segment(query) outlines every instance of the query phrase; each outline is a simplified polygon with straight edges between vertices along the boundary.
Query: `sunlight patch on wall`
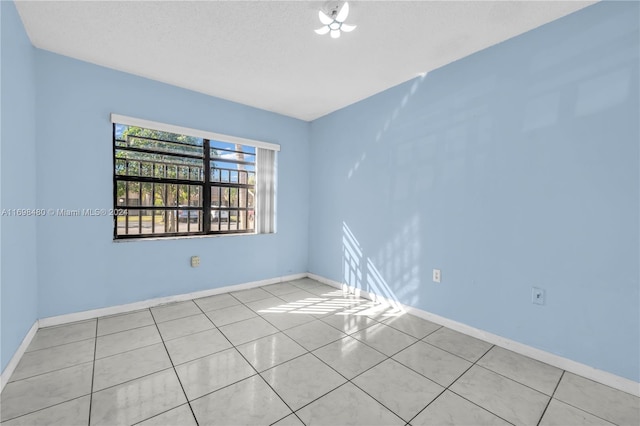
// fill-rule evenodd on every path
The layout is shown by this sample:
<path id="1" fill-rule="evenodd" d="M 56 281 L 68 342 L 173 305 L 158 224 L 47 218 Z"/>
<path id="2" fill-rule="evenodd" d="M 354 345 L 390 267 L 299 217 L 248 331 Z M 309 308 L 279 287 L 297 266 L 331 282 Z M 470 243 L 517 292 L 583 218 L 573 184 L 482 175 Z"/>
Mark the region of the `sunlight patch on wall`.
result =
<path id="1" fill-rule="evenodd" d="M 345 313 L 352 314 L 381 316 L 396 316 L 404 312 L 400 297 L 407 303 L 413 304 L 418 301 L 419 273 L 418 261 L 420 246 L 416 239 L 416 234 L 418 230 L 418 217 L 413 217 L 393 239 L 383 250 L 389 255 L 382 258 L 380 263 L 395 277 L 394 283 L 399 284 L 393 288 L 385 279 L 384 275 L 379 269 L 373 259 L 366 257 L 360 244 L 348 225 L 343 222 L 343 277 L 344 283 L 348 288 L 367 292 L 374 301 L 370 304 L 361 304 Z"/>
<path id="2" fill-rule="evenodd" d="M 423 72 L 425 73 L 420 73 L 418 77 L 414 81 L 410 89 L 409 93 L 404 96 L 399 106 L 395 108 L 392 114 L 391 118 L 386 120 L 382 130 L 378 131 L 376 138 L 376 142 L 379 142 L 382 138 L 383 134 L 388 131 L 389 128 L 393 121 L 397 119 L 401 110 L 406 106 L 409 100 L 416 92 L 419 86 L 427 76 L 427 72 Z"/>
<path id="3" fill-rule="evenodd" d="M 354 288 L 362 289 L 362 279 L 363 277 L 360 265 L 361 265 L 362 251 L 358 242 L 346 223 L 343 223 L 343 282 L 347 285 Z"/>

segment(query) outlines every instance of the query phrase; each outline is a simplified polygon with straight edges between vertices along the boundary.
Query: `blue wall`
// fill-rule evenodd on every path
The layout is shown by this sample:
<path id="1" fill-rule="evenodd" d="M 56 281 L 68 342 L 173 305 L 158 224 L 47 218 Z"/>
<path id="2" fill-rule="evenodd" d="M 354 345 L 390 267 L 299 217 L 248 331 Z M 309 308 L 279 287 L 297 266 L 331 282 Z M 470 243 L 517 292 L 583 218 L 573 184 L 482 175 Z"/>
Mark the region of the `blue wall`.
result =
<path id="1" fill-rule="evenodd" d="M 309 271 L 394 298 L 406 304 L 638 381 L 640 377 L 639 246 L 639 145 L 638 2 L 601 3 L 480 52 L 312 122 Z M 531 304 L 531 286 L 546 289 L 546 305 Z M 442 269 L 442 284 L 432 283 L 432 268 Z"/>
<path id="2" fill-rule="evenodd" d="M 112 204 L 112 152 L 110 112 L 119 114 L 280 144 L 282 149 L 278 156 L 278 213 L 276 234 L 235 236 L 154 241 L 112 242 L 112 217 L 46 217 L 38 220 L 39 317 L 45 317 L 236 284 L 307 271 L 309 124 L 304 122 L 79 61 L 44 51 L 37 50 L 37 71 L 38 207 L 58 209 L 110 208 Z M 201 267 L 190 268 L 189 259 L 193 254 L 201 256 Z"/>
<path id="3" fill-rule="evenodd" d="M 1 67 L 0 88 L 1 95 L 0 158 L 1 189 L 0 194 L 0 209 L 32 209 L 36 207 L 35 96 L 35 51 L 27 37 L 13 2 L 0 1 L 0 44 Z M 38 317 L 37 306 L 36 218 L 32 217 L 5 216 L 0 218 L 0 261 L 1 265 L 0 280 L 0 371 L 4 369 L 30 328 Z"/>

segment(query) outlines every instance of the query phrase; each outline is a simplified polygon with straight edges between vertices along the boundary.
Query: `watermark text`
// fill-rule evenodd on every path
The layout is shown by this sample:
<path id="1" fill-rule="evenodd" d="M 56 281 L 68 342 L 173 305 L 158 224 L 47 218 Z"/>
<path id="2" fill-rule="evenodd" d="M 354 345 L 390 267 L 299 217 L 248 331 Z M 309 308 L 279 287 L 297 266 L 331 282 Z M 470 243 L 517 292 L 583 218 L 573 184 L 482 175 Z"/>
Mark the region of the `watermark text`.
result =
<path id="1" fill-rule="evenodd" d="M 0 216 L 5 217 L 80 217 L 122 216 L 128 215 L 127 209 L 117 209 L 93 208 L 71 209 L 57 208 L 41 209 L 19 208 L 0 209 Z"/>

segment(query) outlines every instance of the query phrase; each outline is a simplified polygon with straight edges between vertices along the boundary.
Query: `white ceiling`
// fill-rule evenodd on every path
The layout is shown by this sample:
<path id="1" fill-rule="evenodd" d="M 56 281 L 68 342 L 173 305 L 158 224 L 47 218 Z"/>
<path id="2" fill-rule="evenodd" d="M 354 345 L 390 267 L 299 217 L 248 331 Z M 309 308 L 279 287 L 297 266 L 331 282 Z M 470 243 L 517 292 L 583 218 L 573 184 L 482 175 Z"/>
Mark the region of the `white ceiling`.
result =
<path id="1" fill-rule="evenodd" d="M 353 1 L 347 23 L 357 25 L 358 29 L 337 39 L 315 34 L 313 30 L 321 26 L 316 11 L 326 3 L 321 1 L 59 1 L 16 1 L 27 32 L 34 46 L 64 55 L 226 99 L 309 121 L 322 116 L 475 52 L 532 29 L 594 3 L 588 1 Z"/>

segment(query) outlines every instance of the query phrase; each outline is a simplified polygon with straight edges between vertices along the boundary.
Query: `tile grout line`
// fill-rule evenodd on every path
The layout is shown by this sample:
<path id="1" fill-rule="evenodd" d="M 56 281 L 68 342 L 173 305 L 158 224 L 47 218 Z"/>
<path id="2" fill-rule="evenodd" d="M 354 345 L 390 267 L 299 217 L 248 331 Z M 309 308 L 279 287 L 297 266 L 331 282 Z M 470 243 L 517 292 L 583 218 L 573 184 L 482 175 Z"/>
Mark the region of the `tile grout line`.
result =
<path id="1" fill-rule="evenodd" d="M 495 371 L 488 367 L 478 364 L 477 367 L 488 371 L 508 380 L 525 387 L 529 389 L 547 397 L 548 397 L 552 396 L 547 394 L 546 393 L 534 388 L 527 384 L 521 382 L 511 377 L 505 375 L 499 372 Z M 565 370 L 561 370 L 563 375 Z"/>
<path id="2" fill-rule="evenodd" d="M 96 319 L 95 331 L 94 352 L 93 360 L 92 365 L 92 369 L 91 384 L 89 402 L 89 410 L 88 414 L 87 425 L 90 426 L 91 424 L 91 417 L 93 397 L 93 391 L 95 379 L 95 370 L 97 350 L 97 345 L 98 335 L 97 337 L 98 329 L 98 319 Z"/>
<path id="3" fill-rule="evenodd" d="M 614 423 L 613 420 L 608 420 L 600 416 L 588 411 L 585 409 L 559 399 L 555 398 L 555 400 L 561 403 L 571 407 L 579 411 L 589 415 L 597 418 L 598 419 L 616 426 L 622 426 L 624 425 Z"/>
<path id="4" fill-rule="evenodd" d="M 25 380 L 31 379 L 48 374 L 49 374 L 76 367 L 85 364 L 92 363 L 92 359 L 87 361 L 81 362 L 75 364 L 60 368 L 35 374 L 31 376 L 24 377 L 17 380 L 14 380 L 7 383 L 7 385 L 10 383 L 17 383 L 22 381 Z M 71 398 L 74 399 L 76 398 Z M 56 405 L 58 404 L 53 404 Z"/>
<path id="5" fill-rule="evenodd" d="M 96 338 L 96 336 L 92 337 L 90 337 L 82 339 L 72 341 L 59 344 L 56 344 L 38 349 L 30 350 L 25 352 L 24 354 L 30 354 L 54 348 L 58 348 L 64 346 L 77 343 L 82 342 Z"/>
<path id="6" fill-rule="evenodd" d="M 171 366 L 181 388 L 185 397 L 185 399 L 195 421 L 197 426 L 199 425 L 199 423 L 191 405 L 179 375 L 178 374 L 173 361 L 167 347 L 163 337 L 161 333 L 154 315 L 151 309 L 149 307 L 149 311 L 154 321 L 155 326 L 158 333 L 159 334 L 164 348 L 171 364 Z M 170 408 L 173 409 L 179 407 L 181 405 Z M 198 305 L 194 303 L 196 306 Z"/>
<path id="7" fill-rule="evenodd" d="M 96 393 L 101 392 L 105 390 L 111 389 L 121 385 L 133 382 L 137 380 L 151 376 L 158 373 L 164 372 L 173 368 L 170 366 L 165 368 L 164 368 L 133 378 L 105 387 L 94 392 Z"/>
<path id="8" fill-rule="evenodd" d="M 68 400 L 63 401 L 44 407 L 10 418 L 3 420 L 0 424 L 4 424 L 7 422 L 21 418 L 29 415 L 49 409 L 75 400 L 80 399 L 87 396 L 91 397 L 91 393 L 87 393 Z"/>
<path id="9" fill-rule="evenodd" d="M 98 337 L 102 337 L 111 336 L 115 334 L 116 334 L 133 330 L 137 330 L 142 328 L 151 326 L 154 324 L 145 324 L 147 325 L 143 325 L 129 328 L 122 330 L 117 331 L 97 336 Z"/>
<path id="10" fill-rule="evenodd" d="M 559 379 L 558 380 L 550 397 L 546 404 L 544 409 L 540 416 L 540 418 L 536 424 L 538 426 L 539 426 L 550 404 L 553 399 L 553 396 L 557 390 L 562 379 L 563 378 L 566 371 L 564 370 L 563 370 Z"/>
<path id="11" fill-rule="evenodd" d="M 111 354 L 100 358 L 96 358 L 96 362 L 98 360 L 104 360 L 116 356 L 124 354 L 138 350 L 147 348 L 161 343 L 162 342 L 154 342 L 156 343 L 146 344 L 142 346 L 136 347 Z"/>

